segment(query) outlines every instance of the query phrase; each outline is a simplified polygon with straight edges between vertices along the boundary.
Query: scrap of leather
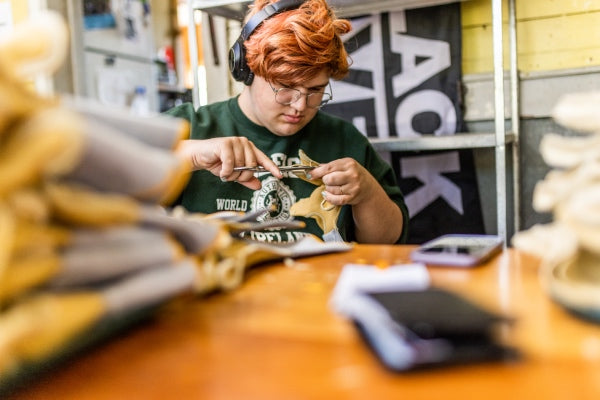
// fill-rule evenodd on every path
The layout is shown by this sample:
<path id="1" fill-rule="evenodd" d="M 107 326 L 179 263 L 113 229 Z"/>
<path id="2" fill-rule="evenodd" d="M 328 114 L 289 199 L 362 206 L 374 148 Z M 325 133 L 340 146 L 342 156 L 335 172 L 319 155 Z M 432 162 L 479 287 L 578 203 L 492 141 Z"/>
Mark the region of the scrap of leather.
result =
<path id="1" fill-rule="evenodd" d="M 220 212 L 209 214 L 187 212 L 183 207 L 179 206 L 172 210 L 171 217 L 186 221 L 194 221 L 205 226 L 209 223 L 219 227 L 219 231 L 225 234 L 213 242 L 208 250 L 198 254 L 193 257 L 196 273 L 196 278 L 194 284 L 194 292 L 199 295 L 221 290 L 232 290 L 236 288 L 242 283 L 246 270 L 263 262 L 298 257 L 332 251 L 342 251 L 348 249 L 352 246 L 345 243 L 325 243 L 314 235 L 308 235 L 297 243 L 280 245 L 276 243 L 261 242 L 245 239 L 237 235 L 249 228 L 256 231 L 267 230 L 275 228 L 297 228 L 303 225 L 297 221 L 260 221 L 260 217 L 268 212 L 268 208 L 247 213 L 227 212 Z"/>
<path id="2" fill-rule="evenodd" d="M 319 227 L 326 233 L 336 229 L 338 217 L 341 210 L 341 206 L 331 204 L 323 198 L 322 193 L 325 189 L 325 185 L 321 179 L 310 179 L 303 173 L 295 173 L 298 177 L 317 186 L 308 198 L 304 198 L 293 204 L 290 210 L 291 215 L 315 219 Z M 301 165 L 308 166 L 319 166 L 319 163 L 309 158 L 303 150 L 299 150 L 299 157 L 301 161 Z"/>

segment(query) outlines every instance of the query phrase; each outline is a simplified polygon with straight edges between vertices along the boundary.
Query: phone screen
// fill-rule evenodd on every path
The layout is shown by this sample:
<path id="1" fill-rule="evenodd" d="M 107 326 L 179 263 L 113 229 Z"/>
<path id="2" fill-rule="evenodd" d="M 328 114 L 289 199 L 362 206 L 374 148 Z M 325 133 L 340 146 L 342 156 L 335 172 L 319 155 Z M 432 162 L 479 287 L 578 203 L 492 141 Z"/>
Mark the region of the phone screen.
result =
<path id="1" fill-rule="evenodd" d="M 502 241 L 499 237 L 491 235 L 448 235 L 442 236 L 420 246 L 411 253 L 411 259 L 414 261 L 431 264 L 465 266 L 475 265 L 479 264 L 496 253 L 501 249 Z"/>

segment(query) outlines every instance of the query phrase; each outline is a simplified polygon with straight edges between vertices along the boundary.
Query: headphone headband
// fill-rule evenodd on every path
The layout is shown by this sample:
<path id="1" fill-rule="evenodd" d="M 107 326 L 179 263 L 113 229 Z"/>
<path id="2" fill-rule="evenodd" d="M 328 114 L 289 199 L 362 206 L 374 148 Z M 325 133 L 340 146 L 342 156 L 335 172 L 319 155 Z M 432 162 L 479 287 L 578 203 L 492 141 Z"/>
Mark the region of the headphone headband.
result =
<path id="1" fill-rule="evenodd" d="M 305 0 L 280 0 L 266 6 L 251 17 L 249 21 L 243 26 L 240 36 L 244 41 L 248 39 L 255 29 L 265 20 L 274 15 L 293 9 L 299 8 L 301 4 L 303 4 Z"/>
<path id="2" fill-rule="evenodd" d="M 251 85 L 254 75 L 250 70 L 247 65 L 245 57 L 245 48 L 244 43 L 259 26 L 267 19 L 277 14 L 290 10 L 299 8 L 306 0 L 280 0 L 266 6 L 251 17 L 243 27 L 240 35 L 229 51 L 229 68 L 234 80 L 243 82 L 247 85 Z"/>

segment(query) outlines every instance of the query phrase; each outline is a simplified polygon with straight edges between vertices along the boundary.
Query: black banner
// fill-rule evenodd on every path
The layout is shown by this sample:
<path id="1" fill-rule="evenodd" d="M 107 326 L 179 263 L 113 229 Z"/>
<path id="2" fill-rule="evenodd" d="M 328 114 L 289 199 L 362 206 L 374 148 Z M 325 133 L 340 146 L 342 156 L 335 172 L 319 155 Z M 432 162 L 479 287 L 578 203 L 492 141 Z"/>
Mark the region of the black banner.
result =
<path id="1" fill-rule="evenodd" d="M 350 74 L 344 81 L 332 82 L 334 102 L 325 107 L 326 111 L 349 120 L 368 137 L 418 137 L 426 135 L 443 136 L 465 131 L 462 115 L 461 82 L 461 36 L 460 3 L 454 3 L 440 6 L 373 15 L 352 19 L 353 31 L 343 39 L 353 62 Z M 472 150 L 456 151 L 382 153 L 394 168 L 410 213 L 409 243 L 420 243 L 445 233 L 484 233 L 483 220 L 474 166 Z"/>

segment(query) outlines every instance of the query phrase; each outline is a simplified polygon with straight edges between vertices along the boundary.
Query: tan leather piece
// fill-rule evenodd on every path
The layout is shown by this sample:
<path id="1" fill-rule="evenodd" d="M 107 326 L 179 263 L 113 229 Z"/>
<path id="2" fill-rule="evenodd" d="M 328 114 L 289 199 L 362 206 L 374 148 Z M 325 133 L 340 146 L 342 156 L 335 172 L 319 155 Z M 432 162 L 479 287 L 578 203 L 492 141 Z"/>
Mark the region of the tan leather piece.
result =
<path id="1" fill-rule="evenodd" d="M 311 193 L 310 197 L 302 199 L 293 204 L 290 210 L 291 215 L 315 219 L 317 223 L 325 234 L 337 228 L 337 220 L 341 210 L 341 206 L 334 205 L 325 200 L 322 194 L 325 189 L 325 185 L 321 179 L 308 179 L 304 173 L 295 173 L 298 177 L 317 186 L 317 188 Z M 309 158 L 304 151 L 300 150 L 299 155 L 301 161 L 301 165 L 310 166 L 319 166 L 319 163 Z"/>
<path id="2" fill-rule="evenodd" d="M 50 100 L 39 97 L 19 82 L 12 80 L 10 76 L 6 73 L 6 69 L 0 60 L 0 138 L 4 137 L 10 131 L 9 127 L 16 122 L 29 116 L 41 108 L 50 106 L 52 103 Z"/>
<path id="3" fill-rule="evenodd" d="M 26 255 L 12 260 L 4 272 L 1 285 L 0 298 L 0 304 L 8 300 L 16 297 L 46 282 L 56 275 L 60 269 L 61 263 L 58 255 L 52 252 L 51 253 Z"/>
<path id="4" fill-rule="evenodd" d="M 18 368 L 21 362 L 43 359 L 65 345 L 72 338 L 87 328 L 101 317 L 105 309 L 104 299 L 97 293 L 87 292 L 66 294 L 43 294 L 31 297 L 15 305 L 0 315 L 0 376 Z"/>
<path id="5" fill-rule="evenodd" d="M 18 121 L 31 115 L 41 109 L 50 106 L 54 103 L 51 99 L 43 98 L 35 93 L 31 87 L 31 79 L 38 74 L 48 76 L 54 73 L 63 63 L 67 53 L 68 45 L 68 29 L 57 12 L 45 12 L 14 26 L 10 34 L 5 36 L 0 42 L 0 138 L 7 133 L 6 128 Z"/>
<path id="6" fill-rule="evenodd" d="M 6 268 L 14 250 L 15 235 L 16 223 L 14 215 L 10 208 L 0 199 L 0 293 L 2 290 L 2 278 Z"/>
<path id="7" fill-rule="evenodd" d="M 297 202 L 292 206 L 290 211 L 292 216 L 301 216 L 314 219 L 325 234 L 336 228 L 339 214 L 341 210 L 341 206 L 335 206 L 326 201 L 321 194 L 325 189 L 325 185 L 323 185 L 318 187 L 312 192 L 310 197 L 302 199 Z"/>
<path id="8" fill-rule="evenodd" d="M 81 120 L 77 115 L 67 110 L 55 108 L 49 108 L 39 111 L 26 120 L 16 126 L 0 148 L 0 195 L 5 195 L 14 190 L 38 183 L 45 177 L 60 175 L 72 170 L 80 159 L 84 145 L 84 138 L 81 131 Z"/>
<path id="9" fill-rule="evenodd" d="M 99 193 L 80 185 L 61 183 L 52 183 L 48 182 L 45 187 L 45 192 L 54 214 L 59 219 L 69 224 L 95 226 L 106 226 L 119 223 L 134 223 L 140 220 L 140 204 L 129 196 L 113 193 Z"/>

